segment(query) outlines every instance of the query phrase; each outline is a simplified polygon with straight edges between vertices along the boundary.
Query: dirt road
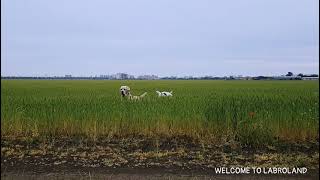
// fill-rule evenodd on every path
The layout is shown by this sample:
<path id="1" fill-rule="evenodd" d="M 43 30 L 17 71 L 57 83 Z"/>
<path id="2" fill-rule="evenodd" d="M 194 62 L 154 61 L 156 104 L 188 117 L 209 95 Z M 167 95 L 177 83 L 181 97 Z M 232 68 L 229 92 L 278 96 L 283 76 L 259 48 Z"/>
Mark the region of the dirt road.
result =
<path id="1" fill-rule="evenodd" d="M 6 179 L 114 179 L 227 179 L 257 179 L 261 180 L 268 179 L 316 179 L 319 174 L 319 149 L 318 142 L 313 144 L 293 145 L 289 145 L 281 147 L 267 147 L 263 149 L 248 149 L 240 147 L 236 145 L 225 145 L 219 146 L 207 144 L 207 145 L 181 139 L 162 139 L 156 143 L 151 140 L 141 138 L 131 139 L 123 139 L 103 140 L 95 142 L 71 139 L 56 139 L 53 141 L 29 141 L 18 139 L 8 139 L 2 138 L 1 143 L 1 178 Z M 308 167 L 308 173 L 301 175 L 258 175 L 252 174 L 236 176 L 228 175 L 215 174 L 214 167 L 233 167 Z"/>

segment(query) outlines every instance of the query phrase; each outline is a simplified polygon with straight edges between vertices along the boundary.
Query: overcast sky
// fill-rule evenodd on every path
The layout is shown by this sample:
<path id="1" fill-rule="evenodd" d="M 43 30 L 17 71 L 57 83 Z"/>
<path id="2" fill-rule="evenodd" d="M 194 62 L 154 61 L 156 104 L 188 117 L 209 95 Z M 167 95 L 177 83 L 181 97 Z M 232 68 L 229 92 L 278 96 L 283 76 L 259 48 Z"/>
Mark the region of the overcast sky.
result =
<path id="1" fill-rule="evenodd" d="M 319 43 L 319 0 L 313 0 L 44 0 L 1 0 L 1 75 L 42 75 L 50 76 L 70 74 L 87 76 L 123 72 L 135 75 L 146 74 L 156 74 L 162 76 L 174 75 L 178 76 L 191 75 L 195 76 L 210 75 L 216 76 L 233 75 L 280 75 L 290 71 L 297 73 L 318 73 Z"/>

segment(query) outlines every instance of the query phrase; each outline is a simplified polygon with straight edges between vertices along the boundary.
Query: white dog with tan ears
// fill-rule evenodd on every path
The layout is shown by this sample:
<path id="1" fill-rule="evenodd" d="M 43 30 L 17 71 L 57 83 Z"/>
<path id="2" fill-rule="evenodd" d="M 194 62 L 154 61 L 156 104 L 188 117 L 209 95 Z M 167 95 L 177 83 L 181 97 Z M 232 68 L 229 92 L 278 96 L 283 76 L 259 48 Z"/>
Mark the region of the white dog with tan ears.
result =
<path id="1" fill-rule="evenodd" d="M 174 91 L 172 91 L 168 92 L 164 91 L 163 92 L 157 91 L 156 92 L 158 95 L 160 97 L 173 96 L 172 92 Z"/>
<path id="2" fill-rule="evenodd" d="M 120 92 L 122 96 L 122 97 L 126 97 L 130 100 L 139 100 L 143 98 L 148 93 L 146 92 L 139 96 L 135 96 L 131 95 L 130 90 L 131 89 L 127 86 L 121 86 L 120 88 Z"/>

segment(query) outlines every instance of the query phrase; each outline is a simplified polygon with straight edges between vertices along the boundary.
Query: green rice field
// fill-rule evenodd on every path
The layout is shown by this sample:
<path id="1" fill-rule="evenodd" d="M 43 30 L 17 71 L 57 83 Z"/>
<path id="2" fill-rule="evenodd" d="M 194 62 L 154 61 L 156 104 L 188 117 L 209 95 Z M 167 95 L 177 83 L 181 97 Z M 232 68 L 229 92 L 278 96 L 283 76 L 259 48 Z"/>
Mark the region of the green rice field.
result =
<path id="1" fill-rule="evenodd" d="M 94 80 L 1 80 L 1 137 L 71 137 L 76 136 L 96 139 L 100 137 L 124 137 L 131 136 L 164 137 L 186 136 L 205 141 L 217 143 L 233 140 L 246 145 L 256 145 L 286 141 L 291 142 L 316 141 L 319 139 L 319 81 L 230 81 L 196 80 L 167 80 L 145 81 L 140 80 L 124 81 Z M 119 91 L 121 85 L 129 86 L 133 95 L 139 95 L 145 92 L 149 93 L 140 101 L 131 101 L 121 98 Z M 173 97 L 158 97 L 155 90 L 164 91 L 173 91 Z"/>

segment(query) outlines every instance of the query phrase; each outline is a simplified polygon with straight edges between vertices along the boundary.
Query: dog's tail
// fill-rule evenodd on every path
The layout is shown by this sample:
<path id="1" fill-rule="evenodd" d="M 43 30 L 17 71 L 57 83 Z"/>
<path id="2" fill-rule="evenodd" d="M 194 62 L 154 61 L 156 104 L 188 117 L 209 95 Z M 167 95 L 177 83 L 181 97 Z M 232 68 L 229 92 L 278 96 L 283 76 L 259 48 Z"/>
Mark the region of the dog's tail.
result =
<path id="1" fill-rule="evenodd" d="M 140 96 L 141 98 L 145 96 L 147 93 L 148 92 L 145 92 L 141 95 Z"/>
<path id="2" fill-rule="evenodd" d="M 170 94 L 174 93 L 172 92 L 174 91 L 170 91 Z"/>
<path id="3" fill-rule="evenodd" d="M 161 92 L 157 91 L 155 92 L 159 94 L 157 95 L 161 95 Z"/>

